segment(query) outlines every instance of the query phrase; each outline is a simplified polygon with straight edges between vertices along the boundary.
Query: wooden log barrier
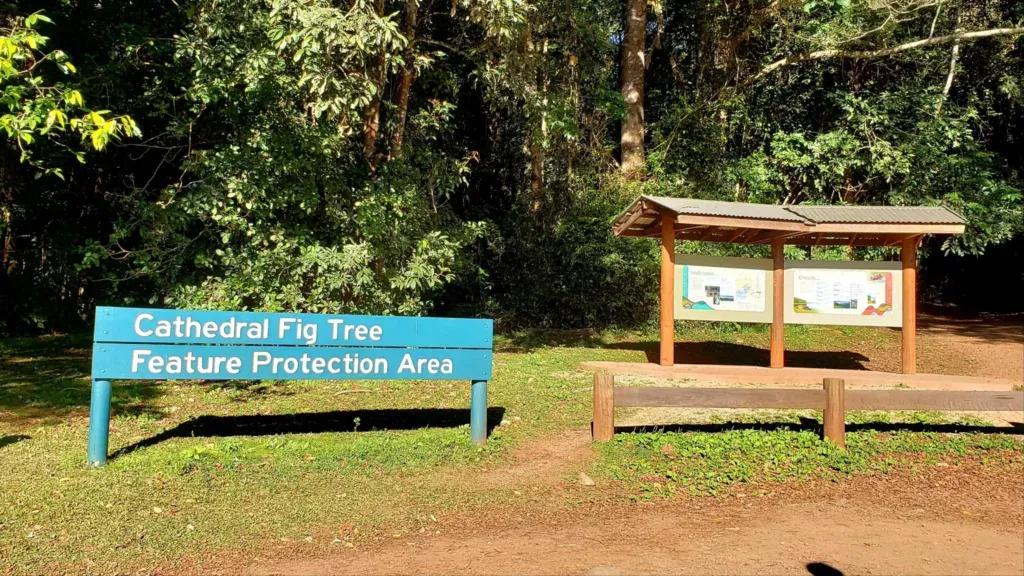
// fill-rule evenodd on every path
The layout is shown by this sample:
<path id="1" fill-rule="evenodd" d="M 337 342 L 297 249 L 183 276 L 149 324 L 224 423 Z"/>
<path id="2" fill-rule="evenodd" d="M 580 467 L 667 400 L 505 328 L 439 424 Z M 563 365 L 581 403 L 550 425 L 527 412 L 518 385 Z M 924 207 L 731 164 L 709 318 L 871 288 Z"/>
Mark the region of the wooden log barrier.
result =
<path id="1" fill-rule="evenodd" d="M 774 409 L 822 409 L 824 405 L 822 390 L 804 389 L 705 388 L 659 387 L 614 387 L 614 401 L 616 407 L 676 407 Z"/>
<path id="2" fill-rule="evenodd" d="M 784 409 L 806 409 L 823 410 L 824 435 L 840 447 L 845 447 L 845 410 L 916 411 L 983 411 L 1024 412 L 1024 391 L 1002 392 L 978 391 L 904 390 L 846 390 L 843 379 L 824 378 L 822 389 L 772 388 L 696 388 L 674 387 L 614 387 L 614 376 L 606 374 L 595 374 L 593 436 L 596 441 L 609 441 L 614 435 L 614 411 L 616 407 L 672 407 L 695 408 Z"/>

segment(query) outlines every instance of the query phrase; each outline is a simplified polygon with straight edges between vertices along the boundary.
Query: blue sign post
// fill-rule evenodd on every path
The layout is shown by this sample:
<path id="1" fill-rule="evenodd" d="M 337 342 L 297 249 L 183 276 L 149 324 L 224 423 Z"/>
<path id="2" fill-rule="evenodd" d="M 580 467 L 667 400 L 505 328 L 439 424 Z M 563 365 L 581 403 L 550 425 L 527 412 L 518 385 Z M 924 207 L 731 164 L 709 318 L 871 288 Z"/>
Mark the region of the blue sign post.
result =
<path id="1" fill-rule="evenodd" d="M 478 446 L 486 443 L 487 382 L 492 376 L 493 320 L 439 318 L 200 311 L 97 307 L 94 336 L 88 460 L 91 466 L 102 466 L 106 463 L 112 380 L 167 379 L 244 380 L 295 379 L 318 380 L 362 379 L 451 380 L 472 380 L 470 415 L 471 438 Z"/>

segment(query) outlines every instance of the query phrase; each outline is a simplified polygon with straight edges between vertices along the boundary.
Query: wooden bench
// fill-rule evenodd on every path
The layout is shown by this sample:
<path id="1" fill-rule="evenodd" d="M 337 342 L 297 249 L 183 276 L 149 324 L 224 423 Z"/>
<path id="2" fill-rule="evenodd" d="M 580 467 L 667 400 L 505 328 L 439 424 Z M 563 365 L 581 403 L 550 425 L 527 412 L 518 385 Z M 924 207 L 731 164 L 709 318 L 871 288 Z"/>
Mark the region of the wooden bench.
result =
<path id="1" fill-rule="evenodd" d="M 594 377 L 593 422 L 593 438 L 598 441 L 610 441 L 614 434 L 614 412 L 617 407 L 741 408 L 746 409 L 806 409 L 823 410 L 824 436 L 839 446 L 845 447 L 845 410 L 874 410 L 897 411 L 907 410 L 964 411 L 1007 411 L 1024 412 L 1024 392 L 909 390 L 846 390 L 844 380 L 835 378 L 824 378 L 822 389 L 773 388 L 699 388 L 677 387 L 620 387 L 614 385 L 614 376 L 597 372 Z"/>
<path id="2" fill-rule="evenodd" d="M 97 307 L 95 320 L 88 453 L 89 466 L 103 466 L 107 458 L 112 380 L 344 380 L 348 379 L 471 380 L 470 427 L 472 440 L 479 445 L 486 443 L 487 384 L 492 375 L 493 320 L 474 319 L 204 311 Z"/>

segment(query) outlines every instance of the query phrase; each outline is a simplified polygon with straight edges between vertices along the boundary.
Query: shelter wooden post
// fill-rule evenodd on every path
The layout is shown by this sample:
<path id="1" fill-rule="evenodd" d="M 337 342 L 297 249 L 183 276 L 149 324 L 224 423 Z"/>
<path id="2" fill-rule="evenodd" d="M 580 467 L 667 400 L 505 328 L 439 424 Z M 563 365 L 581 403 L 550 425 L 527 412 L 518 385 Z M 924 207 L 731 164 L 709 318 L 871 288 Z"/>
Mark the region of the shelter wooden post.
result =
<path id="1" fill-rule="evenodd" d="M 594 377 L 593 398 L 593 414 L 592 433 L 594 441 L 605 442 L 612 440 L 614 433 L 614 376 L 607 374 L 595 373 Z"/>
<path id="2" fill-rule="evenodd" d="M 674 311 L 675 241 L 674 218 L 665 214 L 662 218 L 662 227 L 661 234 L 662 240 L 661 255 L 660 296 L 660 366 L 670 366 L 674 364 Z"/>
<path id="3" fill-rule="evenodd" d="M 845 448 L 845 383 L 843 379 L 833 378 L 824 378 L 823 383 L 825 398 L 823 417 L 823 432 L 826 439 L 830 440 L 838 447 Z"/>
<path id="4" fill-rule="evenodd" d="M 917 244 L 920 239 L 919 235 L 903 239 L 901 251 L 902 273 L 902 369 L 903 374 L 916 374 L 916 312 Z"/>
<path id="5" fill-rule="evenodd" d="M 770 368 L 784 368 L 784 362 L 784 256 L 785 236 L 777 235 L 771 239 L 771 250 L 773 262 L 773 302 L 772 306 L 773 314 L 770 337 Z"/>

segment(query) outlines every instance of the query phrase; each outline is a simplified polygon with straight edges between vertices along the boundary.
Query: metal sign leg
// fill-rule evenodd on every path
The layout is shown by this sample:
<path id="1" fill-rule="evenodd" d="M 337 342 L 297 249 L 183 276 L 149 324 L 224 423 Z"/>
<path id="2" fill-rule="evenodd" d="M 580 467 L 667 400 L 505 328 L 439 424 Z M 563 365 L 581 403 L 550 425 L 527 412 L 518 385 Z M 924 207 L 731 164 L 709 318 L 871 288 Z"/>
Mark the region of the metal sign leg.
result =
<path id="1" fill-rule="evenodd" d="M 486 444 L 487 436 L 487 381 L 472 381 L 471 396 L 470 417 L 471 421 L 470 425 L 472 442 L 478 445 L 482 446 Z"/>
<path id="2" fill-rule="evenodd" d="M 107 380 L 93 380 L 91 392 L 90 419 L 87 457 L 89 466 L 100 467 L 104 466 L 107 460 L 111 393 L 111 383 Z"/>

